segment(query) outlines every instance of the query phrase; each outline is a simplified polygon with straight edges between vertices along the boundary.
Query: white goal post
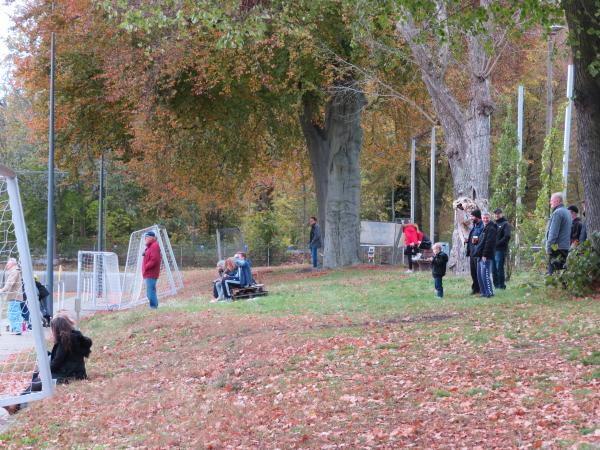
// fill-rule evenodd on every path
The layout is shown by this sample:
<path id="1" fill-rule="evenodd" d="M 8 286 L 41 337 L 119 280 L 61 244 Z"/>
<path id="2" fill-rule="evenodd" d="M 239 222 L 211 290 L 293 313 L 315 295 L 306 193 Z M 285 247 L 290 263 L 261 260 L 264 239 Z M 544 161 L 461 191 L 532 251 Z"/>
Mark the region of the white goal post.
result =
<path id="1" fill-rule="evenodd" d="M 144 284 L 142 276 L 142 261 L 145 248 L 144 234 L 150 231 L 154 232 L 161 251 L 161 262 L 160 275 L 157 284 L 157 294 L 159 299 L 176 294 L 177 290 L 183 288 L 183 282 L 170 242 L 166 228 L 160 225 L 155 225 L 133 232 L 130 237 L 125 270 L 123 274 L 122 287 L 121 308 L 130 307 L 147 302 L 145 292 L 143 292 Z"/>
<path id="2" fill-rule="evenodd" d="M 121 287 L 121 278 L 118 261 L 118 256 L 112 252 L 84 251 L 78 251 L 78 258 L 77 287 L 77 296 L 81 302 L 81 309 L 89 311 L 108 310 L 117 310 L 120 306 L 122 294 Z"/>
<path id="3" fill-rule="evenodd" d="M 53 393 L 53 388 L 46 343 L 44 337 L 37 291 L 34 280 L 28 240 L 16 174 L 7 167 L 0 165 L 0 267 L 3 271 L 0 298 L 0 406 L 19 404 L 47 397 Z M 22 393 L 31 385 L 33 371 L 38 371 L 42 386 L 39 392 Z M 7 270 L 6 265 L 9 260 L 13 264 L 13 257 L 20 265 L 20 276 L 14 272 L 14 266 Z M 20 313 L 26 310 L 21 305 L 28 307 L 30 330 Z M 26 302 L 22 305 L 23 294 L 26 294 Z M 7 313 L 4 321 L 3 310 Z"/>

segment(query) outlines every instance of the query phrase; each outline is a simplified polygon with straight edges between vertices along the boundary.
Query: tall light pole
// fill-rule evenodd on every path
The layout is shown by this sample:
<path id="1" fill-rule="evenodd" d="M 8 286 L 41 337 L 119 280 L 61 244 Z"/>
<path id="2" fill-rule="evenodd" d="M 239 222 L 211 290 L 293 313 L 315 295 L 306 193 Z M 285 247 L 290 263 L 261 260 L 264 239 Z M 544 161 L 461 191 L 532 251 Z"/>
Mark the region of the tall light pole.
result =
<path id="1" fill-rule="evenodd" d="M 547 95 L 546 120 L 546 137 L 549 135 L 552 128 L 553 122 L 553 65 L 554 43 L 555 37 L 558 31 L 565 27 L 559 25 L 552 25 L 548 36 L 547 67 L 547 81 L 546 85 Z"/>
<path id="2" fill-rule="evenodd" d="M 102 152 L 100 162 L 99 188 L 99 199 L 98 222 L 97 251 L 103 251 L 103 206 L 104 200 L 103 196 L 104 186 L 104 156 Z"/>
<path id="3" fill-rule="evenodd" d="M 49 143 L 48 166 L 48 196 L 47 219 L 47 262 L 46 281 L 49 294 L 47 305 L 48 315 L 53 316 L 53 279 L 54 275 L 53 268 L 54 253 L 55 233 L 54 206 L 54 65 L 55 43 L 55 34 L 51 31 L 50 54 L 50 88 L 49 111 Z"/>

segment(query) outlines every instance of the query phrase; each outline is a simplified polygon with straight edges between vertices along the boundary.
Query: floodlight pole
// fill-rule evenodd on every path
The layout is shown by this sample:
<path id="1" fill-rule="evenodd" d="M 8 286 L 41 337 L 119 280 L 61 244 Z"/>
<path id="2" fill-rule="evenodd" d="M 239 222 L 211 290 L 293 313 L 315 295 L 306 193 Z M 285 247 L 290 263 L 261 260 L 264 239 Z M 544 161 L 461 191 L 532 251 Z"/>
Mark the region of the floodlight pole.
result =
<path id="1" fill-rule="evenodd" d="M 435 189 L 436 167 L 436 131 L 434 126 L 431 130 L 431 158 L 430 181 L 430 239 L 435 243 Z"/>
<path id="2" fill-rule="evenodd" d="M 411 141 L 411 170 L 410 193 L 410 219 L 411 223 L 415 223 L 415 210 L 416 178 L 416 139 L 414 136 Z"/>
<path id="3" fill-rule="evenodd" d="M 97 245 L 98 251 L 103 251 L 103 206 L 104 200 L 103 196 L 104 186 L 104 156 L 102 152 L 100 160 L 99 188 L 99 198 L 98 221 L 98 226 Z"/>
<path id="4" fill-rule="evenodd" d="M 519 84 L 518 91 L 518 123 L 517 127 L 518 141 L 518 154 L 517 177 L 516 189 L 517 191 L 515 220 L 515 245 L 516 249 L 515 262 L 515 266 L 518 270 L 520 266 L 520 254 L 519 247 L 520 243 L 519 224 L 519 213 L 522 201 L 520 193 L 521 191 L 521 166 L 523 154 L 523 124 L 524 102 L 524 87 Z"/>
<path id="5" fill-rule="evenodd" d="M 52 31 L 50 46 L 50 77 L 49 120 L 49 143 L 48 166 L 48 181 L 47 234 L 47 262 L 46 281 L 49 297 L 47 304 L 47 312 L 51 317 L 53 314 L 53 278 L 54 276 L 53 269 L 55 234 L 54 207 L 54 65 L 55 43 L 55 35 Z"/>
<path id="6" fill-rule="evenodd" d="M 567 85 L 567 96 L 568 102 L 565 113 L 565 121 L 563 153 L 563 193 L 564 201 L 567 202 L 568 179 L 568 175 L 570 152 L 570 140 L 571 128 L 573 88 L 574 76 L 573 64 L 569 64 L 568 68 Z"/>

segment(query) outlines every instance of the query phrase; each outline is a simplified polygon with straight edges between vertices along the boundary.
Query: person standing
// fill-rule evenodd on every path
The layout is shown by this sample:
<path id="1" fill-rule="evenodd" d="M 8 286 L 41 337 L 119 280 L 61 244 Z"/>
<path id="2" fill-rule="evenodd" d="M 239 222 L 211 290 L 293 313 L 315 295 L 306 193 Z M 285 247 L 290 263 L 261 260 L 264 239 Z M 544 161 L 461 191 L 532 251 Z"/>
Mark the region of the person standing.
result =
<path id="1" fill-rule="evenodd" d="M 318 249 L 322 247 L 322 240 L 320 227 L 317 222 L 317 219 L 314 215 L 309 218 L 310 231 L 309 242 L 309 248 L 311 252 L 312 267 L 317 269 L 318 265 Z"/>
<path id="2" fill-rule="evenodd" d="M 571 238 L 571 230 L 572 218 L 567 209 L 563 203 L 563 195 L 560 191 L 551 195 L 550 204 L 552 211 L 548 223 L 545 238 L 545 249 L 548 256 L 548 269 L 547 274 L 552 275 L 555 271 L 563 269 L 570 248 Z"/>
<path id="3" fill-rule="evenodd" d="M 407 223 L 402 225 L 402 228 L 405 239 L 405 248 L 404 253 L 408 258 L 408 269 L 405 273 L 413 273 L 413 257 L 418 254 L 419 247 L 422 241 L 423 237 L 423 233 L 419 229 L 418 225 L 413 223 Z"/>
<path id="4" fill-rule="evenodd" d="M 482 216 L 483 229 L 481 233 L 477 244 L 473 251 L 478 260 L 478 282 L 481 292 L 480 296 L 489 298 L 494 295 L 490 273 L 491 263 L 494 257 L 497 238 L 497 227 L 491 220 L 490 214 L 486 212 Z"/>
<path id="5" fill-rule="evenodd" d="M 467 245 L 466 256 L 469 257 L 471 278 L 472 278 L 471 294 L 473 295 L 480 294 L 481 291 L 478 279 L 478 259 L 474 254 L 474 250 L 479 242 L 479 237 L 483 230 L 483 224 L 481 221 L 481 211 L 477 209 L 471 213 L 471 220 L 473 224 L 465 244 Z"/>
<path id="6" fill-rule="evenodd" d="M 440 243 L 436 243 L 432 245 L 432 250 L 434 254 L 431 265 L 432 269 L 432 276 L 434 280 L 434 285 L 436 292 L 436 297 L 443 298 L 444 294 L 443 287 L 443 277 L 445 277 L 448 260 L 448 255 L 442 251 L 442 247 Z"/>
<path id="7" fill-rule="evenodd" d="M 25 320 L 25 313 L 27 317 L 26 322 L 29 318 L 29 313 L 23 295 L 23 285 L 21 272 L 16 258 L 9 258 L 6 264 L 4 274 L 5 280 L 4 285 L 0 290 L 0 295 L 6 295 L 8 299 L 8 316 L 10 328 L 10 332 L 17 335 L 21 335 L 22 329 L 22 320 Z"/>
<path id="8" fill-rule="evenodd" d="M 579 210 L 576 205 L 572 205 L 567 208 L 570 213 L 572 221 L 571 224 L 571 230 L 570 239 L 571 247 L 577 246 L 580 241 L 580 237 L 582 229 L 582 221 L 578 216 Z"/>
<path id="9" fill-rule="evenodd" d="M 144 234 L 146 248 L 143 255 L 142 266 L 142 276 L 145 281 L 146 287 L 146 292 L 150 308 L 154 309 L 158 308 L 158 301 L 156 287 L 158 278 L 160 274 L 161 258 L 160 246 L 156 240 L 156 235 L 153 231 L 149 231 Z"/>
<path id="10" fill-rule="evenodd" d="M 494 287 L 498 289 L 506 289 L 505 280 L 505 262 L 509 249 L 509 242 L 511 238 L 511 226 L 504 216 L 501 208 L 497 208 L 494 212 L 496 221 L 495 222 L 497 229 L 495 255 L 492 261 L 492 271 Z"/>

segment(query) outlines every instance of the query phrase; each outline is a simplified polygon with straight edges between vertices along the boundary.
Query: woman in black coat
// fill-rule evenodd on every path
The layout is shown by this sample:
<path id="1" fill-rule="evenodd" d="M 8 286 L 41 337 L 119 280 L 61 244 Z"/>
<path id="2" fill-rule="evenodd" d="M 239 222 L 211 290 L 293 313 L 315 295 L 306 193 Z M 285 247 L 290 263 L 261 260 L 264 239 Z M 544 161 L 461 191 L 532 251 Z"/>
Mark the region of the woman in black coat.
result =
<path id="1" fill-rule="evenodd" d="M 87 376 L 84 359 L 88 357 L 91 352 L 92 340 L 84 335 L 79 331 L 75 330 L 73 321 L 67 315 L 58 315 L 52 319 L 51 324 L 50 323 L 55 344 L 51 350 L 50 366 L 52 378 L 57 380 L 57 383 L 66 383 L 74 379 L 86 379 Z"/>

